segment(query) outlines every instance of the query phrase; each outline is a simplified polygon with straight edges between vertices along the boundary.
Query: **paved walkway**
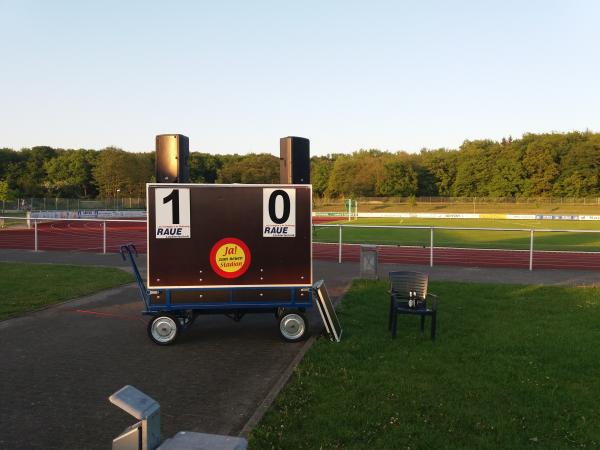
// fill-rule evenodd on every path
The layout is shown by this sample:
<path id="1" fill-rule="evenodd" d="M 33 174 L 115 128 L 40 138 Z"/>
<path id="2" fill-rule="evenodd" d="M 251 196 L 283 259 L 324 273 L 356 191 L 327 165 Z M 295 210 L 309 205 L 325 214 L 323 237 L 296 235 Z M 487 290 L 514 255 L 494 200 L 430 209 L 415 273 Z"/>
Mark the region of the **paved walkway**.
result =
<path id="1" fill-rule="evenodd" d="M 16 318 L 0 322 L 0 449 L 104 449 L 109 447 L 112 439 L 135 420 L 108 403 L 108 396 L 126 384 L 132 384 L 161 403 L 163 438 L 182 430 L 237 435 L 304 346 L 305 342 L 290 344 L 279 339 L 276 319 L 270 314 L 248 315 L 238 324 L 222 316 L 201 316 L 174 346 L 158 347 L 146 335 L 146 319 L 140 313 L 142 305 L 135 285 L 131 284 L 52 307 Z M 0 260 L 127 267 L 117 255 L 100 255 L 80 253 L 22 252 L 0 252 Z M 330 276 L 316 268 L 315 276 L 329 279 L 332 297 L 342 295 L 350 280 L 343 276 Z M 308 315 L 312 334 L 318 334 L 321 329 L 315 308 Z"/>
<path id="2" fill-rule="evenodd" d="M 255 411 L 303 348 L 304 343 L 286 344 L 279 339 L 275 321 L 270 314 L 249 315 L 239 324 L 221 316 L 201 316 L 175 346 L 161 347 L 152 344 L 146 334 L 146 319 L 140 315 L 141 305 L 135 285 L 127 285 L 0 323 L 0 449 L 83 449 L 108 448 L 112 439 L 134 420 L 108 403 L 107 397 L 127 383 L 134 385 L 160 402 L 162 409 L 163 436 L 168 437 L 181 430 L 226 434 L 238 434 Z M 600 284 L 600 272 L 542 270 L 532 272 L 509 269 L 471 269 L 448 267 L 394 266 L 382 265 L 379 276 L 385 278 L 389 270 L 408 269 L 428 272 L 433 280 L 584 285 Z M 120 256 L 83 253 L 30 252 L 0 250 L 0 260 L 128 267 Z M 324 278 L 332 298 L 339 297 L 359 272 L 358 264 L 314 261 L 314 279 Z M 318 333 L 321 327 L 314 308 L 309 318 L 312 333 Z M 141 255 L 139 260 L 144 267 L 145 257 Z"/>
<path id="3" fill-rule="evenodd" d="M 380 278 L 386 278 L 389 270 L 413 270 L 428 273 L 433 280 L 499 283 L 563 285 L 600 285 L 600 271 L 593 270 L 536 269 L 532 271 L 524 269 L 488 268 L 472 268 L 440 265 L 432 267 L 425 265 L 380 264 L 379 273 Z M 6 250 L 0 249 L 0 261 L 12 261 L 65 264 L 83 265 L 116 266 L 130 271 L 130 264 L 122 259 L 118 254 L 103 254 L 80 252 L 38 252 L 18 250 Z M 332 296 L 339 283 L 344 285 L 359 275 L 359 268 L 358 263 L 348 263 L 340 264 L 330 261 L 315 260 L 314 265 L 315 281 L 321 277 L 325 279 Z M 145 274 L 145 254 L 139 254 L 138 263 L 141 271 Z"/>

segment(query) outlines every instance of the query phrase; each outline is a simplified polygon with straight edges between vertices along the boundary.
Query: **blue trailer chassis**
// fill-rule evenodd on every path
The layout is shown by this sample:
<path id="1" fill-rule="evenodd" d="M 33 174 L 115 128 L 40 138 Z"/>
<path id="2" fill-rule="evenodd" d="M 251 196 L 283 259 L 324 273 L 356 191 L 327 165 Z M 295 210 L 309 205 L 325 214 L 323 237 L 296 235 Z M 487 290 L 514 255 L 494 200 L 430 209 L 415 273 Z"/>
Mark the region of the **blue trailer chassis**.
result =
<path id="1" fill-rule="evenodd" d="M 148 290 L 140 273 L 135 260 L 138 254 L 134 244 L 120 246 L 120 253 L 123 259 L 130 261 L 141 297 L 145 308 L 142 314 L 154 317 L 148 324 L 148 334 L 155 343 L 163 345 L 172 344 L 179 334 L 190 326 L 198 315 L 211 314 L 222 314 L 236 321 L 240 321 L 247 313 L 273 313 L 279 322 L 280 334 L 283 339 L 289 342 L 294 342 L 304 338 L 308 328 L 308 323 L 304 315 L 305 309 L 313 307 L 313 287 L 304 287 L 286 286 L 251 288 L 176 288 Z M 206 295 L 217 292 L 226 294 L 226 299 L 218 302 L 174 302 L 172 298 L 179 294 Z M 247 296 L 250 291 L 255 291 L 256 301 L 240 300 L 241 293 Z M 268 294 L 286 292 L 281 300 Z M 259 300 L 263 296 L 270 297 L 269 300 Z M 157 302 L 153 297 L 160 298 Z"/>

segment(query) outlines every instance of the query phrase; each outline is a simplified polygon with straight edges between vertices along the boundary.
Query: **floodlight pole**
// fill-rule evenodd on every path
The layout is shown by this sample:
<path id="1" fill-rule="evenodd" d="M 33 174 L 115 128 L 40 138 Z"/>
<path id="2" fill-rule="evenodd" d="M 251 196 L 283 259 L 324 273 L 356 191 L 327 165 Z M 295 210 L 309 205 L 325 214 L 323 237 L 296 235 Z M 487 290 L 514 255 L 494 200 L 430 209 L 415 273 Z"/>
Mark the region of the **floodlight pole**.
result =
<path id="1" fill-rule="evenodd" d="M 34 251 L 38 252 L 38 234 L 37 230 L 38 230 L 37 224 L 37 220 L 34 219 Z"/>
<path id="2" fill-rule="evenodd" d="M 103 254 L 106 254 L 106 221 L 103 221 Z"/>

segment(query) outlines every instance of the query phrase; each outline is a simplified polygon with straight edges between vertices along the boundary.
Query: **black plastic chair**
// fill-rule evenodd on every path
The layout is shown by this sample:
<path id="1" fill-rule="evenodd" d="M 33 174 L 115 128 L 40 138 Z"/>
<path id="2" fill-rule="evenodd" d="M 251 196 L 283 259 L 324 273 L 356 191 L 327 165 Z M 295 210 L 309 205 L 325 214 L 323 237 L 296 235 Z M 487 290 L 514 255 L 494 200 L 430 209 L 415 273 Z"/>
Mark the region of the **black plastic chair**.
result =
<path id="1" fill-rule="evenodd" d="M 397 329 L 397 318 L 398 314 L 420 315 L 421 321 L 421 331 L 424 331 L 425 317 L 430 315 L 431 319 L 431 339 L 434 340 L 436 333 L 436 320 L 437 296 L 427 292 L 428 286 L 428 275 L 418 272 L 397 271 L 389 273 L 390 287 L 390 303 L 388 327 L 392 333 L 392 337 L 395 338 Z"/>

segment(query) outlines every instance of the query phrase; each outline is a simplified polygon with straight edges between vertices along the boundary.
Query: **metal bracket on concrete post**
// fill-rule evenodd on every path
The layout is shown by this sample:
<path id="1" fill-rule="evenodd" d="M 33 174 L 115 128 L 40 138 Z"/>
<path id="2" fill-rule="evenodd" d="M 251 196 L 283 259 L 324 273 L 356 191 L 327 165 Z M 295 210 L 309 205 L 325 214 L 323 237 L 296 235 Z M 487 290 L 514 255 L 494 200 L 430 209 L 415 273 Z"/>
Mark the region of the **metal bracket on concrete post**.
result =
<path id="1" fill-rule="evenodd" d="M 126 430 L 113 440 L 112 450 L 155 450 L 160 444 L 160 404 L 133 386 L 127 385 L 109 397 L 109 401 L 131 415 L 139 421 L 139 422 L 127 428 Z"/>

